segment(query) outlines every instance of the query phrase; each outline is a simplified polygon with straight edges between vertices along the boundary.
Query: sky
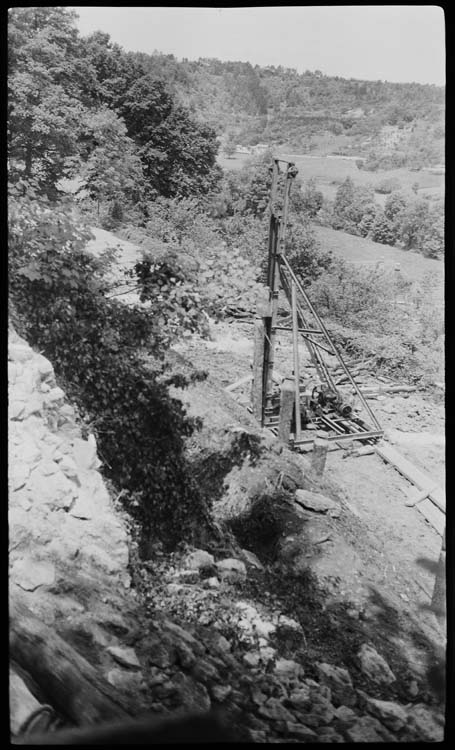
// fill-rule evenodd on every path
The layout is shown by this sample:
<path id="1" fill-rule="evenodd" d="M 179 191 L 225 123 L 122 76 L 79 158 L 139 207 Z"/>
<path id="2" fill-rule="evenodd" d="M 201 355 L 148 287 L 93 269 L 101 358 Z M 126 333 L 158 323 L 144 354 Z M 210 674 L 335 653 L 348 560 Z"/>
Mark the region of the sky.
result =
<path id="1" fill-rule="evenodd" d="M 119 6 L 91 7 L 74 7 L 79 16 L 78 28 L 84 36 L 96 30 L 104 31 L 126 50 L 150 53 L 156 51 L 191 60 L 210 56 L 222 60 L 248 61 L 253 64 L 282 66 L 296 69 L 300 72 L 319 70 L 326 75 L 373 80 L 445 84 L 445 34 L 443 9 L 434 5 L 337 6 L 193 7 L 123 7 Z"/>

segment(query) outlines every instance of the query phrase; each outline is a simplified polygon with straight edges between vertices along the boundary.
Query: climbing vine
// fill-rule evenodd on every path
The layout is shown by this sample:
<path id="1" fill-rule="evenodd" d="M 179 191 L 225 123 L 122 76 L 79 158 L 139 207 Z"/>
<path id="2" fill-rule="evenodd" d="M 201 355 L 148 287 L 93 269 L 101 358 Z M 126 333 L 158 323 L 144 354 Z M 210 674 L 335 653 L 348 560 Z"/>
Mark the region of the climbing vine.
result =
<path id="1" fill-rule="evenodd" d="M 210 526 L 208 505 L 189 473 L 184 454 L 184 438 L 192 433 L 196 425 L 185 413 L 180 402 L 170 397 L 165 383 L 159 380 L 162 370 L 153 369 L 145 362 L 144 353 L 150 351 L 159 362 L 162 357 L 167 338 L 162 331 L 161 318 L 169 313 L 169 300 L 164 293 L 149 309 L 131 308 L 114 299 L 106 299 L 105 260 L 94 258 L 84 250 L 89 234 L 71 218 L 66 207 L 35 200 L 26 196 L 19 198 L 12 196 L 10 203 L 10 297 L 23 335 L 52 361 L 57 375 L 63 378 L 69 398 L 76 402 L 83 416 L 90 420 L 104 463 L 104 472 L 124 494 L 128 509 L 139 520 L 145 537 L 156 536 L 170 547 L 182 539 L 196 537 Z"/>

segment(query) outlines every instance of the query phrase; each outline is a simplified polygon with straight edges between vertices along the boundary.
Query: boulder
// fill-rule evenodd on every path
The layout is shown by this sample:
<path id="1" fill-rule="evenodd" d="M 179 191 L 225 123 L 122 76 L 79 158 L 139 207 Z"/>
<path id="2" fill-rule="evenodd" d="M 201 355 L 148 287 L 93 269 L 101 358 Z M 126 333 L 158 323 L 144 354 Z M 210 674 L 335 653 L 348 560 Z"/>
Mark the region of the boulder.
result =
<path id="1" fill-rule="evenodd" d="M 334 707 L 331 702 L 322 697 L 316 700 L 313 692 L 307 709 L 296 709 L 296 714 L 303 723 L 311 727 L 319 727 L 330 723 L 334 717 L 335 713 Z"/>
<path id="2" fill-rule="evenodd" d="M 227 580 L 233 582 L 246 579 L 247 573 L 245 564 L 240 560 L 233 558 L 227 558 L 216 563 L 217 570 L 222 580 Z"/>
<path id="3" fill-rule="evenodd" d="M 49 404 L 53 404 L 64 400 L 65 396 L 64 391 L 59 387 L 53 387 L 46 395 L 46 402 Z"/>
<path id="4" fill-rule="evenodd" d="M 243 655 L 243 660 L 248 666 L 253 668 L 258 666 L 261 661 L 261 658 L 259 653 L 255 652 L 247 652 L 247 653 Z"/>
<path id="5" fill-rule="evenodd" d="M 299 622 L 295 620 L 284 615 L 280 615 L 278 621 L 278 627 L 287 628 L 291 629 L 296 631 L 303 632 L 303 629 Z"/>
<path id="6" fill-rule="evenodd" d="M 177 693 L 182 704 L 186 711 L 191 712 L 206 712 L 210 710 L 211 706 L 211 702 L 209 694 L 205 686 L 180 672 L 177 672 L 172 679 L 172 686 Z"/>
<path id="7" fill-rule="evenodd" d="M 414 705 L 408 709 L 407 716 L 407 727 L 418 740 L 425 742 L 442 742 L 444 738 L 444 717 L 436 711 L 432 711 L 429 707 L 421 703 Z"/>
<path id="8" fill-rule="evenodd" d="M 80 438 L 75 438 L 73 445 L 73 456 L 78 469 L 87 470 L 98 468 L 101 465 L 96 452 L 96 443 L 92 440 L 84 440 Z"/>
<path id="9" fill-rule="evenodd" d="M 295 723 L 295 718 L 291 712 L 283 706 L 279 700 L 275 698 L 269 698 L 265 703 L 259 706 L 258 711 L 259 715 L 274 721 L 282 721 Z"/>
<path id="10" fill-rule="evenodd" d="M 184 560 L 184 564 L 187 569 L 192 569 L 200 570 L 208 567 L 212 567 L 215 562 L 213 555 L 201 549 L 197 549 L 187 555 Z"/>
<path id="11" fill-rule="evenodd" d="M 276 660 L 274 670 L 277 676 L 281 680 L 289 680 L 287 681 L 298 679 L 299 676 L 303 676 L 303 669 L 301 665 L 295 661 L 282 658 Z"/>
<path id="12" fill-rule="evenodd" d="M 345 705 L 340 705 L 335 711 L 335 719 L 343 726 L 348 727 L 355 723 L 358 717 L 356 713 L 352 709 Z"/>
<path id="13" fill-rule="evenodd" d="M 19 343 L 9 343 L 8 348 L 8 360 L 16 362 L 25 362 L 33 357 L 34 352 L 28 345 L 24 345 Z"/>
<path id="14" fill-rule="evenodd" d="M 13 400 L 9 405 L 8 414 L 10 420 L 22 420 L 25 415 L 25 409 L 26 405 L 24 401 L 17 400 Z"/>
<path id="15" fill-rule="evenodd" d="M 372 717 L 364 716 L 357 719 L 358 720 L 344 731 L 349 741 L 357 743 L 362 742 L 368 743 L 375 742 L 393 741 L 394 737 L 382 726 L 378 720 Z"/>
<path id="16" fill-rule="evenodd" d="M 135 693 L 144 689 L 145 685 L 142 673 L 140 672 L 132 672 L 117 668 L 112 668 L 107 675 L 107 681 L 116 688 L 130 692 Z"/>
<path id="17" fill-rule="evenodd" d="M 378 700 L 371 697 L 362 691 L 358 690 L 358 693 L 367 711 L 381 721 L 388 728 L 395 732 L 401 730 L 405 725 L 407 721 L 407 714 L 403 706 L 391 701 Z"/>
<path id="18" fill-rule="evenodd" d="M 49 586 L 53 584 L 55 580 L 55 568 L 53 564 L 49 562 L 40 560 L 40 561 L 27 557 L 17 559 L 14 563 L 11 571 L 13 581 L 26 591 L 34 591 L 41 586 Z"/>
<path id="19" fill-rule="evenodd" d="M 303 683 L 295 690 L 290 694 L 289 699 L 292 706 L 298 709 L 306 710 L 310 707 L 311 703 L 311 699 L 310 690 L 309 686 Z"/>
<path id="20" fill-rule="evenodd" d="M 11 489 L 14 491 L 18 490 L 23 487 L 26 483 L 30 474 L 30 466 L 23 462 L 16 461 L 11 468 L 10 477 Z"/>
<path id="21" fill-rule="evenodd" d="M 60 508 L 67 509 L 72 505 L 73 499 L 77 494 L 77 489 L 73 483 L 61 472 L 48 476 L 44 476 L 41 471 L 41 465 L 38 465 L 31 473 L 27 483 L 27 487 L 34 499 L 35 503 L 48 505 L 54 508 Z"/>
<path id="22" fill-rule="evenodd" d="M 229 696 L 232 691 L 231 686 L 227 685 L 212 685 L 210 689 L 211 697 L 212 695 L 213 700 L 219 703 L 223 703 Z"/>
<path id="23" fill-rule="evenodd" d="M 51 379 L 54 375 L 54 370 L 52 365 L 42 354 L 36 354 L 34 360 L 34 364 L 42 380 Z"/>
<path id="24" fill-rule="evenodd" d="M 298 489 L 295 494 L 295 499 L 298 504 L 314 512 L 325 513 L 330 510 L 339 510 L 339 504 L 327 497 L 319 493 L 308 491 L 309 490 Z"/>
<path id="25" fill-rule="evenodd" d="M 254 568 L 260 570 L 264 570 L 264 567 L 257 556 L 252 552 L 248 550 L 242 549 L 241 552 L 243 558 L 247 565 L 249 565 Z"/>
<path id="26" fill-rule="evenodd" d="M 129 647 L 115 646 L 111 646 L 106 649 L 109 654 L 122 666 L 132 669 L 140 669 L 141 666 L 134 649 Z"/>
<path id="27" fill-rule="evenodd" d="M 311 742 L 317 740 L 318 735 L 311 729 L 305 725 L 293 722 L 286 722 L 286 734 L 291 737 L 295 738 L 302 742 Z"/>
<path id="28" fill-rule="evenodd" d="M 395 676 L 386 661 L 378 653 L 373 647 L 367 644 L 363 644 L 360 649 L 357 655 L 360 663 L 360 668 L 365 675 L 374 682 L 378 684 L 386 685 L 390 684 L 396 680 Z"/>
<path id="29" fill-rule="evenodd" d="M 320 682 L 330 687 L 333 702 L 335 706 L 343 705 L 348 706 L 354 706 L 356 703 L 356 695 L 349 672 L 346 669 L 325 663 L 317 663 L 316 666 L 319 676 Z"/>

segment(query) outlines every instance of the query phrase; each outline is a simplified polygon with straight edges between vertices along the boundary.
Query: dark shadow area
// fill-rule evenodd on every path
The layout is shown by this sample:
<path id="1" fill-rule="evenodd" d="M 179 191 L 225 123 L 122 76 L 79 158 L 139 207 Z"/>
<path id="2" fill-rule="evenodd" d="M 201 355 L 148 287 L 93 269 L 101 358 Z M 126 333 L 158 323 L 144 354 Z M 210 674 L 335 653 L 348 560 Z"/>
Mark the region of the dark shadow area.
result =
<path id="1" fill-rule="evenodd" d="M 422 567 L 435 577 L 438 567 L 438 562 L 429 559 L 429 558 L 420 557 L 416 559 L 416 563 Z"/>

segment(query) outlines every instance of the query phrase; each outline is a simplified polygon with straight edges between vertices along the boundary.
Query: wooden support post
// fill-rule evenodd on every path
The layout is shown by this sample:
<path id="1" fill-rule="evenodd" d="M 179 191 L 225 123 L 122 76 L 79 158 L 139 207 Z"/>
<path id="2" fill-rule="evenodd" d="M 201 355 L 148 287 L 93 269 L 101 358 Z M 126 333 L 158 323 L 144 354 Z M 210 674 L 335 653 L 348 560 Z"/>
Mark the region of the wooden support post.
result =
<path id="1" fill-rule="evenodd" d="M 321 477 L 324 472 L 329 444 L 327 440 L 320 438 L 316 438 L 314 441 L 311 467 L 315 474 Z"/>
<path id="2" fill-rule="evenodd" d="M 301 440 L 301 426 L 300 403 L 300 374 L 299 361 L 298 338 L 298 322 L 297 311 L 296 288 L 294 281 L 292 281 L 291 288 L 292 318 L 293 342 L 295 394 L 295 440 Z"/>
<path id="3" fill-rule="evenodd" d="M 281 386 L 280 403 L 280 410 L 278 432 L 278 436 L 280 440 L 286 443 L 289 443 L 292 419 L 295 403 L 295 387 L 293 379 L 285 379 Z"/>
<path id="4" fill-rule="evenodd" d="M 258 296 L 256 307 L 256 318 L 254 322 L 254 352 L 251 395 L 252 409 L 255 417 L 263 426 L 263 412 L 265 395 L 264 390 L 264 371 L 265 335 L 266 331 L 265 324 L 265 319 L 270 316 L 270 295 L 268 289 L 264 289 Z"/>
<path id="5" fill-rule="evenodd" d="M 253 370 L 252 383 L 251 398 L 253 413 L 256 419 L 262 423 L 263 413 L 263 370 L 264 348 L 264 337 L 265 329 L 262 320 L 255 320 L 254 331 L 254 347 Z"/>

